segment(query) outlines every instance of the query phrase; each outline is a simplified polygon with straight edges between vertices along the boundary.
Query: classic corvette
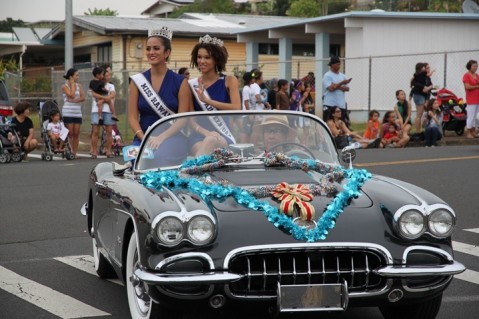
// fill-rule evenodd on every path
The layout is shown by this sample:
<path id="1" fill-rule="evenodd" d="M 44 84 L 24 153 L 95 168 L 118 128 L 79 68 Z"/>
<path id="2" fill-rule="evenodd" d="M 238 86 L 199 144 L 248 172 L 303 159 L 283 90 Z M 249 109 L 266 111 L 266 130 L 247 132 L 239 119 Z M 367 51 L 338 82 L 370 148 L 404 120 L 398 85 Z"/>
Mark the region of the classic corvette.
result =
<path id="1" fill-rule="evenodd" d="M 283 313 L 342 312 L 349 307 L 378 306 L 384 318 L 434 319 L 439 311 L 443 293 L 455 275 L 465 270 L 464 266 L 453 259 L 451 237 L 456 221 L 455 212 L 447 203 L 428 191 L 399 180 L 373 175 L 352 165 L 357 145 L 348 146 L 338 152 L 330 132 L 324 122 L 313 115 L 301 112 L 274 111 L 252 112 L 207 112 L 185 113 L 162 119 L 148 129 L 140 147 L 124 149 L 126 164 L 101 162 L 91 171 L 86 204 L 82 207 L 92 239 L 96 271 L 101 278 L 116 276 L 124 282 L 132 318 L 179 318 L 184 311 L 206 311 L 230 318 L 234 314 L 251 311 L 277 316 Z"/>

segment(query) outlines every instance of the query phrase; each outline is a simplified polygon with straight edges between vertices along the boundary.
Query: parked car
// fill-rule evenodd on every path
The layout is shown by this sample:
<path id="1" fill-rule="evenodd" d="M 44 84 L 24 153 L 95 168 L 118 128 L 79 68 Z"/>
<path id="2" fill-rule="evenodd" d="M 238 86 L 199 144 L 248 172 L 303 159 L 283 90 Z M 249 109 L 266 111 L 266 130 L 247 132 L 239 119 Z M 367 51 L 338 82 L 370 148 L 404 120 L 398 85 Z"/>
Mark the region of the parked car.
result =
<path id="1" fill-rule="evenodd" d="M 88 178 L 86 202 L 82 209 L 92 241 L 96 272 L 102 278 L 117 276 L 125 283 L 132 318 L 178 318 L 185 312 L 196 311 L 217 313 L 224 318 L 240 313 L 255 311 L 275 316 L 282 313 L 341 312 L 350 307 L 378 306 L 384 318 L 434 319 L 439 310 L 443 293 L 455 275 L 465 270 L 464 266 L 453 259 L 451 237 L 456 221 L 456 214 L 448 204 L 428 191 L 399 180 L 371 174 L 365 170 L 353 168 L 351 162 L 357 154 L 353 144 L 337 152 L 330 132 L 322 120 L 308 113 L 282 111 L 244 112 L 200 112 L 179 114 L 159 121 L 149 128 L 140 147 L 125 149 L 123 155 L 137 158 L 124 164 L 103 162 L 95 167 Z M 202 134 L 207 135 L 211 151 L 201 154 L 194 153 L 196 141 L 202 142 Z M 172 137 L 164 141 L 165 133 Z M 162 141 L 159 148 L 152 147 Z"/>

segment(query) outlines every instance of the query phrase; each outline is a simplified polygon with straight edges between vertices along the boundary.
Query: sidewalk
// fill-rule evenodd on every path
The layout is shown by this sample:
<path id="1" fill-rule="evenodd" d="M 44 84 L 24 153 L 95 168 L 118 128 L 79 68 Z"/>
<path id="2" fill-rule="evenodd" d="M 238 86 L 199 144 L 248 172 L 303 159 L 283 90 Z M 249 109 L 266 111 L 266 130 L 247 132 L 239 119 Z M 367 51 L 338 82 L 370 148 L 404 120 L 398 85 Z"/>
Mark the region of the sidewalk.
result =
<path id="1" fill-rule="evenodd" d="M 438 145 L 443 146 L 447 146 L 470 145 L 479 145 L 479 138 L 469 139 L 465 137 L 465 133 L 463 136 L 458 136 L 453 132 L 449 132 L 448 130 L 445 137 L 443 137 L 439 142 L 438 140 Z M 424 147 L 425 145 L 424 141 L 413 141 L 411 140 L 407 145 L 406 147 Z"/>

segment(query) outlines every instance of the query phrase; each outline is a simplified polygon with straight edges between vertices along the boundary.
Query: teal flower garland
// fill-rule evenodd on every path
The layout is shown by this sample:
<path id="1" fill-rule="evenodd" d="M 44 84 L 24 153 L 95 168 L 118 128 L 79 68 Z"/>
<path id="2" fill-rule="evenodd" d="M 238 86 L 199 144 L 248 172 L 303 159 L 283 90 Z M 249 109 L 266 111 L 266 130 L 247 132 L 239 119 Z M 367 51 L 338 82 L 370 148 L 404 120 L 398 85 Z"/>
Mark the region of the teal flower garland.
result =
<path id="1" fill-rule="evenodd" d="M 370 173 L 363 169 L 344 169 L 339 166 L 326 164 L 312 160 L 302 160 L 295 157 L 289 158 L 282 154 L 268 153 L 265 158 L 265 165 L 271 162 L 272 156 L 280 159 L 274 162 L 274 166 L 286 166 L 293 169 L 312 170 L 327 174 L 332 174 L 337 178 L 344 178 L 348 179 L 347 183 L 343 186 L 343 190 L 336 195 L 325 210 L 314 228 L 308 228 L 296 225 L 290 217 L 280 212 L 278 208 L 263 200 L 259 200 L 247 190 L 237 186 L 216 184 L 208 184 L 190 176 L 189 174 L 197 174 L 224 166 L 225 161 L 232 155 L 222 148 L 210 155 L 204 155 L 192 160 L 185 161 L 178 171 L 166 171 L 148 172 L 141 176 L 141 183 L 147 187 L 159 190 L 163 187 L 175 189 L 185 189 L 196 194 L 206 201 L 210 198 L 224 198 L 230 196 L 234 198 L 236 202 L 250 209 L 262 212 L 274 226 L 285 230 L 298 240 L 313 242 L 326 239 L 329 230 L 334 228 L 336 218 L 343 212 L 345 207 L 349 204 L 350 200 L 359 196 L 361 186 L 371 177 Z"/>

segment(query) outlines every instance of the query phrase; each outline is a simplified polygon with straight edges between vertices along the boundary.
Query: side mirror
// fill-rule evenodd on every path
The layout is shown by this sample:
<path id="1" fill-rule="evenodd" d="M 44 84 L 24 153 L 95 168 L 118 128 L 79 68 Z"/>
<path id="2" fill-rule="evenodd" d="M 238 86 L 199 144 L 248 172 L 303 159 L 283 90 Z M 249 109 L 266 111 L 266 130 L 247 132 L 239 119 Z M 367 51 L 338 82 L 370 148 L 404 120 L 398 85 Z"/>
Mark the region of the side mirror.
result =
<path id="1" fill-rule="evenodd" d="M 355 142 L 350 145 L 347 146 L 342 149 L 340 154 L 342 162 L 349 164 L 349 168 L 352 168 L 352 163 L 354 160 L 356 156 L 356 149 L 357 149 L 361 148 L 361 144 L 359 142 Z"/>

